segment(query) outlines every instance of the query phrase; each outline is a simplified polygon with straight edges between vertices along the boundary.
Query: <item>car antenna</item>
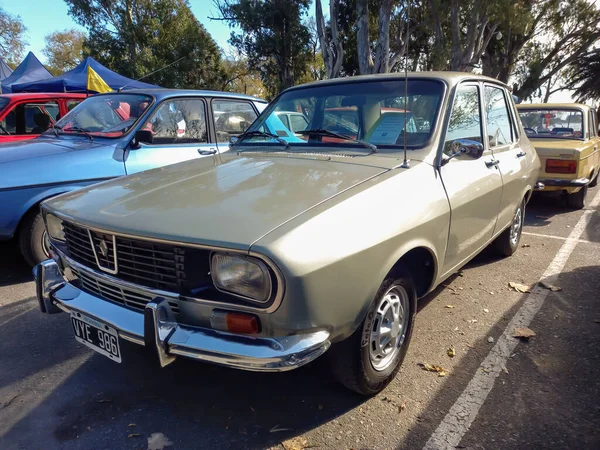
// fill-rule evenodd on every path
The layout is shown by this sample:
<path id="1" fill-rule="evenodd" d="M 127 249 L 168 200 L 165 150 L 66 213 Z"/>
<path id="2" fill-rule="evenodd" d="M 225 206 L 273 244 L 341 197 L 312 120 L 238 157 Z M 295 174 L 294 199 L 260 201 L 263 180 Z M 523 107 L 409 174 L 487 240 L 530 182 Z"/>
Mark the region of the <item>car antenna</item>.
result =
<path id="1" fill-rule="evenodd" d="M 131 81 L 125 85 L 117 89 L 117 92 L 120 92 L 125 88 L 131 84 L 135 82 L 139 81 L 151 75 L 161 71 L 177 63 L 185 58 L 185 56 L 184 56 L 171 63 L 160 68 L 156 70 L 146 74 L 141 77 Z"/>
<path id="2" fill-rule="evenodd" d="M 406 31 L 406 37 L 404 61 L 404 81 L 405 85 L 404 110 L 403 148 L 404 152 L 404 161 L 400 167 L 406 169 L 410 168 L 409 160 L 407 158 L 407 117 L 408 109 L 407 111 L 408 101 L 408 53 L 410 38 L 410 0 L 407 0 Z"/>

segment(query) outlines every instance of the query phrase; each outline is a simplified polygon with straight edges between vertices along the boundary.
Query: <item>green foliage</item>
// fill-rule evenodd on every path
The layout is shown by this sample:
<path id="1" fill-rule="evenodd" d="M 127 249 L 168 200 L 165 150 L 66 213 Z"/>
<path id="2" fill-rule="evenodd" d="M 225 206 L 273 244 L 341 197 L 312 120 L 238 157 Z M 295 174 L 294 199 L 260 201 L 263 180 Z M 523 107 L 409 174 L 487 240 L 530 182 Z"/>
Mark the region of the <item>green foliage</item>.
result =
<path id="1" fill-rule="evenodd" d="M 22 61 L 27 43 L 25 39 L 26 28 L 21 20 L 20 16 L 14 16 L 6 12 L 4 9 L 0 8 L 0 57 L 10 66 L 14 68 Z"/>
<path id="2" fill-rule="evenodd" d="M 51 73 L 56 76 L 73 68 L 83 60 L 83 43 L 85 39 L 85 33 L 75 29 L 68 29 L 66 30 L 53 32 L 45 37 L 46 44 L 42 51 L 47 59 L 47 65 Z"/>
<path id="3" fill-rule="evenodd" d="M 88 29 L 88 36 L 84 44 L 87 53 L 111 69 L 131 78 L 144 77 L 144 81 L 165 87 L 176 88 L 217 89 L 221 87 L 225 79 L 225 74 L 221 66 L 220 50 L 210 35 L 192 14 L 187 0 L 65 0 L 75 21 Z"/>
<path id="4" fill-rule="evenodd" d="M 306 71 L 310 55 L 310 34 L 307 27 L 302 20 L 308 12 L 309 0 L 216 0 L 222 19 L 241 29 L 241 33 L 232 32 L 230 42 L 239 52 L 247 58 L 249 68 L 259 72 L 268 93 L 268 97 L 272 97 L 282 90 L 295 84 Z"/>

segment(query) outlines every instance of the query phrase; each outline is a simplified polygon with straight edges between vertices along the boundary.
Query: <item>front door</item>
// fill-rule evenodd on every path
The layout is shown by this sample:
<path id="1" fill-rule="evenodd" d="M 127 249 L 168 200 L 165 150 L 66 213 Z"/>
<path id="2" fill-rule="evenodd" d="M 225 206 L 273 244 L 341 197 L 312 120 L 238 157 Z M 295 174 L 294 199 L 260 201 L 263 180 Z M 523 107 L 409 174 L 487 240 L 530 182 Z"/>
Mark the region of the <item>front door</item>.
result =
<path id="1" fill-rule="evenodd" d="M 468 155 L 461 155 L 453 158 L 440 168 L 441 177 L 449 199 L 451 211 L 451 218 L 448 243 L 444 261 L 444 274 L 454 270 L 484 246 L 492 237 L 502 197 L 502 179 L 490 149 L 484 143 L 480 85 L 473 83 L 468 83 L 457 86 L 443 150 L 446 157 L 452 153 L 452 143 L 458 139 L 467 139 L 484 144 L 483 156 L 476 159 Z"/>
<path id="2" fill-rule="evenodd" d="M 143 143 L 139 149 L 128 149 L 125 161 L 126 171 L 130 174 L 201 157 L 209 156 L 217 152 L 216 145 L 209 142 L 206 108 L 206 102 L 200 98 L 179 98 L 177 99 L 167 99 L 157 106 L 141 129 L 151 130 L 153 136 L 152 143 Z"/>

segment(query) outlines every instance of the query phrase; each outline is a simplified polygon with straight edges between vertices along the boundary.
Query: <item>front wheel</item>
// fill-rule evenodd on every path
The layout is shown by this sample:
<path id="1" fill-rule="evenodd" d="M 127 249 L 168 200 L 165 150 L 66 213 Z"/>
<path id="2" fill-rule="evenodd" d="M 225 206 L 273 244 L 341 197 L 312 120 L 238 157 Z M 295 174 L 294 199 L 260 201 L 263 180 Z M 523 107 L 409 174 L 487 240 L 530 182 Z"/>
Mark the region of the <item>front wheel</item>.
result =
<path id="1" fill-rule="evenodd" d="M 396 376 L 407 351 L 411 337 L 416 309 L 416 291 L 411 277 L 404 270 L 384 280 L 363 322 L 349 338 L 333 346 L 329 353 L 334 375 L 347 388 L 363 395 L 374 395 L 384 389 Z"/>
<path id="2" fill-rule="evenodd" d="M 31 212 L 23 219 L 23 223 L 18 236 L 18 244 L 22 255 L 28 264 L 32 267 L 41 262 L 49 258 L 47 235 L 41 213 Z"/>
<path id="3" fill-rule="evenodd" d="M 525 199 L 518 206 L 513 217 L 513 219 L 509 227 L 500 234 L 494 243 L 497 250 L 502 256 L 510 256 L 517 251 L 521 236 L 525 212 Z"/>

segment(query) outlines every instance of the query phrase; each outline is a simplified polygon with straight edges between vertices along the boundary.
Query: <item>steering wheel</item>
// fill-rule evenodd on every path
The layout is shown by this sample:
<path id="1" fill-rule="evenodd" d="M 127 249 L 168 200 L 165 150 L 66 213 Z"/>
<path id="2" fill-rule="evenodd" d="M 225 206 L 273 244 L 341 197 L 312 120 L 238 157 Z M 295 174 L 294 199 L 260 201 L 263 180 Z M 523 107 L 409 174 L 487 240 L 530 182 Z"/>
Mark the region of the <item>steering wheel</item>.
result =
<path id="1" fill-rule="evenodd" d="M 524 131 L 528 134 L 538 134 L 537 131 L 532 128 L 528 127 L 524 127 Z"/>

